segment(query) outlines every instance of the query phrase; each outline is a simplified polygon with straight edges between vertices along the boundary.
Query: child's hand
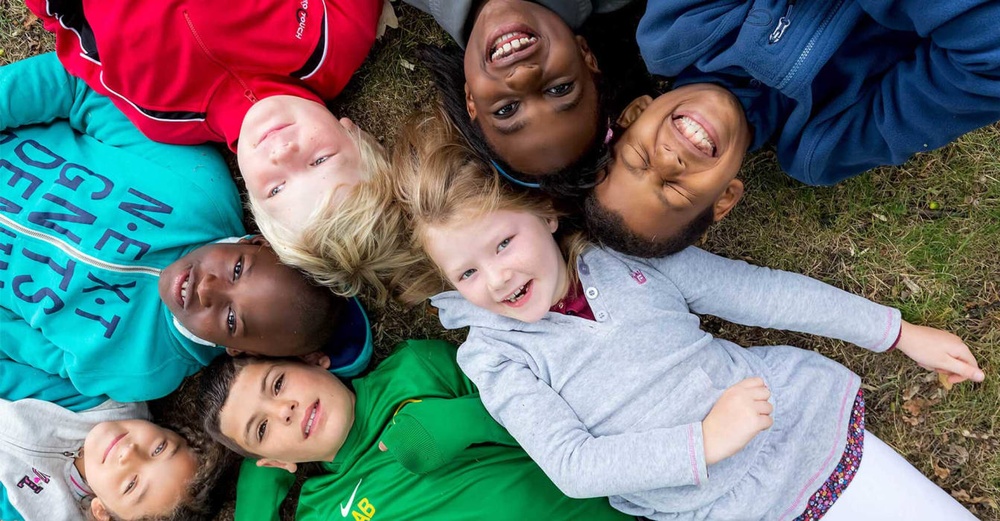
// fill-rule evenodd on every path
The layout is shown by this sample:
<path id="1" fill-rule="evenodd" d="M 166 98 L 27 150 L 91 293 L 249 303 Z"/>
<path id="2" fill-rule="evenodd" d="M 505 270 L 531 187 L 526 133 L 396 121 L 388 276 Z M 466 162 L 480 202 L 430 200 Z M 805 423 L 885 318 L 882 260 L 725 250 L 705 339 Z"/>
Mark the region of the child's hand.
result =
<path id="1" fill-rule="evenodd" d="M 702 423 L 706 463 L 710 465 L 737 453 L 758 433 L 770 427 L 773 421 L 770 415 L 774 409 L 768 401 L 770 393 L 762 378 L 752 377 L 741 381 L 727 389 L 718 400 Z"/>
<path id="2" fill-rule="evenodd" d="M 900 337 L 896 348 L 915 361 L 919 366 L 946 376 L 948 381 L 953 384 L 969 380 L 980 382 L 985 378 L 984 372 L 979 369 L 976 359 L 962 340 L 955 335 L 948 332 L 928 327 L 915 325 L 902 320 Z"/>

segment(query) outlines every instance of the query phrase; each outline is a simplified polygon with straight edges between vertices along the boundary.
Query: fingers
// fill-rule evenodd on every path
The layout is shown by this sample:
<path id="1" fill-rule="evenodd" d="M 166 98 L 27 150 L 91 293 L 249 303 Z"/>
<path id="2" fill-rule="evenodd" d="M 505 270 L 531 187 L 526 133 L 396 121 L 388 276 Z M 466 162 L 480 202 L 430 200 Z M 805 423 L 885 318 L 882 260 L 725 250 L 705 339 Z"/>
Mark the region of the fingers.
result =
<path id="1" fill-rule="evenodd" d="M 766 385 L 764 381 L 761 377 L 751 377 L 743 380 L 734 385 L 733 387 L 748 388 L 762 387 L 766 388 Z"/>
<path id="2" fill-rule="evenodd" d="M 971 380 L 976 382 L 980 382 L 984 380 L 985 376 L 984 372 L 980 369 L 973 358 L 971 363 L 964 359 L 949 356 L 938 370 L 943 372 L 950 373 L 949 380 L 952 383 L 959 383 L 966 380 Z"/>

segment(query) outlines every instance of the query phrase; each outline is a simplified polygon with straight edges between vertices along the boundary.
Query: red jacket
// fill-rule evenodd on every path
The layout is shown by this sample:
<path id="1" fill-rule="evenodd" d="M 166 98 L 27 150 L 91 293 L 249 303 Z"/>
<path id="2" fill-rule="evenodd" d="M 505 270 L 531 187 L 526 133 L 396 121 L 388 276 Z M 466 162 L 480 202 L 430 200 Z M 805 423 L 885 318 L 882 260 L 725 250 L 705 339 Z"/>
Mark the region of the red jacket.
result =
<path id="1" fill-rule="evenodd" d="M 44 21 L 46 29 L 56 34 L 56 52 L 67 70 L 85 80 L 93 89 L 108 96 L 144 134 L 156 141 L 181 144 L 222 141 L 234 149 L 243 119 L 253 102 L 274 95 L 294 95 L 317 101 L 335 97 L 362 63 L 374 41 L 383 0 L 157 0 L 153 1 L 85 0 L 26 0 L 27 6 Z"/>

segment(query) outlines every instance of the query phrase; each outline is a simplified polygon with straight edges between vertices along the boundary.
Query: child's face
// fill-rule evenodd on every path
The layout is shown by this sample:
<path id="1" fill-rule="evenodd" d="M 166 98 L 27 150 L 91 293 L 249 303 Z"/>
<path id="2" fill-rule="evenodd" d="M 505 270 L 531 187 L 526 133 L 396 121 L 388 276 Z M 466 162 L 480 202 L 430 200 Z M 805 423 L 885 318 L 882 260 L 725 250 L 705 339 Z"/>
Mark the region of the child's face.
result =
<path id="1" fill-rule="evenodd" d="M 237 145 L 238 163 L 249 193 L 270 216 L 287 227 L 294 229 L 301 225 L 316 207 L 332 192 L 332 204 L 339 204 L 363 178 L 359 147 L 348 132 L 355 125 L 347 118 L 337 119 L 324 105 L 295 96 L 280 95 L 266 98 L 254 104 L 243 120 Z"/>
<path id="2" fill-rule="evenodd" d="M 220 431 L 247 451 L 260 455 L 264 464 L 276 466 L 313 461 L 332 461 L 346 439 L 354 421 L 354 395 L 334 376 L 323 367 L 296 362 L 280 361 L 264 361 L 246 366 L 238 375 L 220 412 Z"/>
<path id="3" fill-rule="evenodd" d="M 479 125 L 492 148 L 515 169 L 530 174 L 545 174 L 561 169 L 579 158 L 594 139 L 597 131 L 598 99 L 594 77 L 598 65 L 582 37 L 576 37 L 568 26 L 552 11 L 534 3 L 517 0 L 492 0 L 484 5 L 476 20 L 469 38 L 465 56 L 466 96 L 469 115 Z M 511 46 L 507 52 L 502 49 L 508 42 Z"/>
<path id="4" fill-rule="evenodd" d="M 100 423 L 89 432 L 84 443 L 84 472 L 86 481 L 97 497 L 92 508 L 97 512 L 108 510 L 126 519 L 133 519 L 170 512 L 187 496 L 187 487 L 197 470 L 197 458 L 185 440 L 176 433 L 144 420 L 125 420 Z"/>
<path id="5" fill-rule="evenodd" d="M 568 291 L 568 278 L 566 264 L 553 235 L 559 223 L 554 219 L 540 217 L 527 212 L 502 210 L 467 218 L 455 219 L 454 223 L 445 226 L 429 228 L 423 246 L 447 279 L 466 300 L 488 311 L 526 322 L 538 322 Z"/>
<path id="6" fill-rule="evenodd" d="M 301 305 L 300 300 L 311 294 L 309 283 L 300 272 L 280 263 L 272 249 L 259 237 L 233 244 L 212 244 L 200 247 L 167 266 L 162 272 L 158 283 L 159 295 L 173 315 L 186 328 L 200 338 L 216 344 L 241 351 L 272 356 L 295 356 L 313 351 L 318 347 L 298 332 L 295 326 L 300 323 Z"/>
<path id="7" fill-rule="evenodd" d="M 647 96 L 634 101 L 625 111 L 619 122 L 627 127 L 614 148 L 614 159 L 608 168 L 607 178 L 595 188 L 595 196 L 604 208 L 620 215 L 630 230 L 648 239 L 662 240 L 677 235 L 689 223 L 713 207 L 715 222 L 725 216 L 742 194 L 742 183 L 735 179 L 750 143 L 751 136 L 740 102 L 728 91 L 712 84 L 692 84 L 675 89 L 652 100 Z"/>

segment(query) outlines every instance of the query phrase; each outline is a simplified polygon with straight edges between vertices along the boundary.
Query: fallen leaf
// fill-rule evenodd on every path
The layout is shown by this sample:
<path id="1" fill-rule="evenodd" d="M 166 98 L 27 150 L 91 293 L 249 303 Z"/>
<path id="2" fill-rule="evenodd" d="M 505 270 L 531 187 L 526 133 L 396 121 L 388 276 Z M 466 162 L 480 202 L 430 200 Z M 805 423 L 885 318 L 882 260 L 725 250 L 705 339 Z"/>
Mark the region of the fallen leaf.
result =
<path id="1" fill-rule="evenodd" d="M 947 375 L 943 373 L 938 373 L 938 380 L 941 386 L 947 391 L 951 391 L 954 385 L 954 384 L 950 382 Z"/>
<path id="2" fill-rule="evenodd" d="M 25 20 L 22 25 L 23 28 L 27 29 L 39 19 L 34 13 L 29 11 L 28 15 L 26 16 Z"/>
<path id="3" fill-rule="evenodd" d="M 412 71 L 415 69 L 415 65 L 408 61 L 404 59 L 400 59 L 400 64 L 403 68 L 407 70 Z"/>
<path id="4" fill-rule="evenodd" d="M 937 463 L 932 460 L 932 464 L 934 473 L 939 479 L 945 479 L 949 477 L 951 473 L 949 469 L 938 465 Z"/>

